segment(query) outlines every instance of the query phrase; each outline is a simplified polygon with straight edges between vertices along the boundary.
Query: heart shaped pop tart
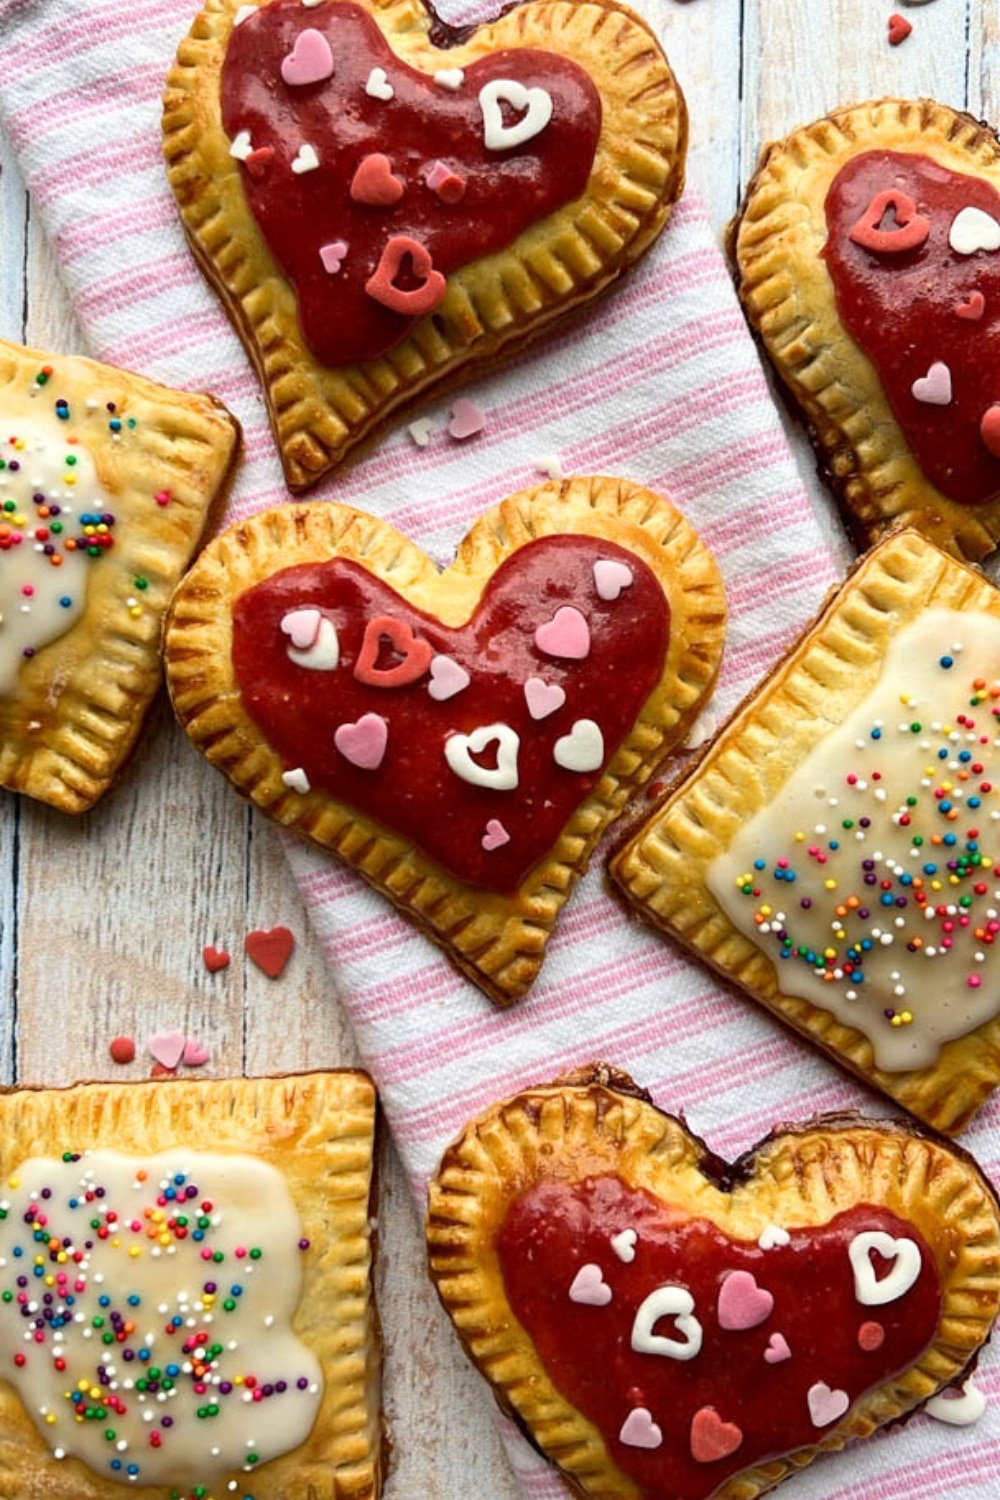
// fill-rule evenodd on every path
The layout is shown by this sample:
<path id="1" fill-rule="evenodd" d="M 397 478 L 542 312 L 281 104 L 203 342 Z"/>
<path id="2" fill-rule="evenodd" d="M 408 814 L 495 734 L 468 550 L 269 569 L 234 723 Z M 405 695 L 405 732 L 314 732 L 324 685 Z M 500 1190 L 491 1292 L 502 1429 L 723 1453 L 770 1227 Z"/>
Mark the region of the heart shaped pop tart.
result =
<path id="1" fill-rule="evenodd" d="M 530 0 L 485 25 L 453 31 L 411 0 L 271 0 L 256 7 L 215 0 L 197 18 L 168 79 L 163 122 L 169 176 L 194 253 L 222 299 L 259 372 L 290 489 L 304 490 L 402 406 L 470 362 L 483 362 L 596 294 L 639 257 L 663 226 L 683 183 L 687 123 L 683 99 L 654 36 L 635 14 L 609 0 L 566 6 Z"/>
<path id="2" fill-rule="evenodd" d="M 894 1122 L 827 1117 L 774 1134 L 730 1167 L 614 1069 L 599 1066 L 499 1103 L 470 1124 L 446 1153 L 430 1188 L 427 1230 L 431 1275 L 468 1353 L 492 1384 L 495 1396 L 579 1495 L 614 1500 L 753 1500 L 818 1455 L 901 1419 L 972 1366 L 1000 1308 L 1000 1218 L 993 1190 L 968 1157 Z"/>
<path id="3" fill-rule="evenodd" d="M 414 919 L 499 1004 L 522 996 L 537 972 L 556 917 L 598 840 L 691 724 L 714 681 L 723 643 L 725 612 L 721 582 L 712 557 L 672 503 L 624 480 L 589 478 L 550 483 L 513 496 L 477 521 L 445 572 L 386 523 L 345 506 L 290 506 L 244 520 L 209 545 L 174 596 L 163 646 L 174 709 L 196 746 L 267 814 L 337 854 Z"/>
<path id="4" fill-rule="evenodd" d="M 972 118 L 932 102 L 887 99 L 838 111 L 765 150 L 729 238 L 740 295 L 751 323 L 806 420 L 820 463 L 860 541 L 867 545 L 892 526 L 912 525 L 952 552 L 976 562 L 1000 541 L 1000 153 L 995 133 Z"/>

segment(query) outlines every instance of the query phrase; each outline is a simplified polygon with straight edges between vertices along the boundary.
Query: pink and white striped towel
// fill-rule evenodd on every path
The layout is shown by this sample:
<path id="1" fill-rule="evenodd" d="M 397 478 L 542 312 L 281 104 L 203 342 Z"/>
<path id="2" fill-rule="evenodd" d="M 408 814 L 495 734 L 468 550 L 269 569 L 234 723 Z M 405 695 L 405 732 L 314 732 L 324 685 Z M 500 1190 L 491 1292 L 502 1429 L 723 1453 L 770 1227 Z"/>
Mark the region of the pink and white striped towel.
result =
<path id="1" fill-rule="evenodd" d="M 386 517 L 444 561 L 479 511 L 538 478 L 537 463 L 556 454 L 565 473 L 616 472 L 672 494 L 716 552 L 725 575 L 732 619 L 716 711 L 725 713 L 767 668 L 837 575 L 835 527 L 804 490 L 703 212 L 690 190 L 658 245 L 632 277 L 587 316 L 475 384 L 470 393 L 488 414 L 488 429 L 474 444 L 452 442 L 439 407 L 429 447 L 418 449 L 402 425 L 317 497 L 349 501 Z M 332 861 L 296 845 L 287 850 L 418 1197 L 443 1148 L 469 1116 L 498 1096 L 600 1056 L 621 1065 L 724 1154 L 738 1154 L 780 1120 L 843 1107 L 884 1109 L 820 1058 L 625 916 L 593 868 L 565 910 L 539 982 L 522 1006 L 501 1015 L 384 903 Z M 166 68 L 196 9 L 196 0 L 0 0 L 0 110 L 94 353 L 169 382 L 214 390 L 244 422 L 248 452 L 230 505 L 232 518 L 287 499 L 253 376 L 233 333 L 189 256 L 164 177 L 159 148 L 159 100 Z M 799 1500 L 981 1500 L 1000 1471 L 1000 1403 L 976 1427 L 947 1430 L 924 1417 L 841 1458 L 820 1462 L 789 1485 Z M 508 1434 L 511 1457 L 526 1495 L 551 1500 L 566 1492 L 517 1437 Z M 993 1107 L 967 1138 L 987 1170 L 1000 1168 L 1000 1111 Z M 987 1356 L 977 1380 L 989 1395 L 1000 1389 L 998 1361 Z M 661 23 L 667 0 L 645 0 L 650 21 Z"/>

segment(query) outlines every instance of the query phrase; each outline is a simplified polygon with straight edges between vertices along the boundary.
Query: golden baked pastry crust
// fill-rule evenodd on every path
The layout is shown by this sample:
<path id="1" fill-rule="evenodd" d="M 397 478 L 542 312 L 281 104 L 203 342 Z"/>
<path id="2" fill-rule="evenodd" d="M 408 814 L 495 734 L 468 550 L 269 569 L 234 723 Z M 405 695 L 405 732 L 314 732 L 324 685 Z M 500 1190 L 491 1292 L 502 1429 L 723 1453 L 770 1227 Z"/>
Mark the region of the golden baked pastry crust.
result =
<path id="1" fill-rule="evenodd" d="M 886 652 L 899 632 L 933 609 L 978 612 L 1000 620 L 1000 594 L 975 570 L 952 559 L 914 531 L 891 534 L 864 559 L 778 666 L 741 706 L 666 798 L 610 862 L 611 876 L 637 911 L 838 1061 L 928 1123 L 947 1134 L 960 1131 L 1000 1082 L 1000 1018 L 994 1017 L 941 1046 L 936 1064 L 898 1071 L 877 1067 L 869 1038 L 810 1000 L 779 990 L 779 969 L 770 953 L 738 929 L 706 885 L 709 869 L 753 816 L 777 803 L 795 770 L 864 698 L 878 680 Z M 900 708 L 901 715 L 925 717 L 935 704 Z M 838 821 L 851 809 L 846 806 L 829 815 Z"/>
<path id="2" fill-rule="evenodd" d="M 223 302 L 259 374 L 289 489 L 307 489 L 398 410 L 473 363 L 480 365 L 595 295 L 639 257 L 657 236 L 682 189 L 688 124 L 683 97 L 656 39 L 642 20 L 612 0 L 588 0 L 583 4 L 534 0 L 514 7 L 444 50 L 430 40 L 437 21 L 415 0 L 360 0 L 402 61 L 424 73 L 460 68 L 503 48 L 539 48 L 577 61 L 592 78 L 601 96 L 604 122 L 585 194 L 526 229 L 508 246 L 451 272 L 445 300 L 385 356 L 337 368 L 323 366 L 311 354 L 300 333 L 295 294 L 268 248 L 246 202 L 241 174 L 220 120 L 219 77 L 239 0 L 213 0 L 198 16 L 169 75 L 164 104 L 164 146 L 169 177 L 194 255 Z"/>
<path id="3" fill-rule="evenodd" d="M 376 1102 L 374 1085 L 364 1072 L 346 1071 L 258 1079 L 168 1080 L 124 1085 L 86 1084 L 67 1089 L 13 1090 L 0 1095 L 0 1175 L 5 1185 L 17 1167 L 28 1159 L 105 1148 L 131 1155 L 154 1155 L 179 1145 L 211 1153 L 249 1155 L 279 1170 L 288 1185 L 305 1234 L 316 1249 L 304 1258 L 302 1295 L 292 1323 L 295 1333 L 314 1353 L 323 1370 L 324 1388 L 314 1428 L 304 1445 L 263 1465 L 253 1474 L 252 1489 L 257 1500 L 303 1500 L 320 1493 L 370 1500 L 379 1496 L 384 1459 L 380 1404 L 380 1338 L 372 1285 Z M 123 1483 L 97 1475 L 75 1457 L 56 1462 L 13 1387 L 6 1379 L 0 1386 L 0 1497 L 18 1500 L 120 1500 Z M 144 1492 L 166 1497 L 170 1491 L 159 1486 Z"/>
<path id="4" fill-rule="evenodd" d="M 595 1500 L 640 1500 L 644 1490 L 612 1460 L 600 1429 L 569 1403 L 545 1368 L 533 1341 L 511 1309 L 497 1239 L 511 1206 L 537 1184 L 580 1184 L 612 1178 L 655 1199 L 683 1218 L 710 1221 L 732 1241 L 755 1242 L 769 1225 L 789 1231 L 824 1225 L 843 1211 L 861 1204 L 885 1208 L 920 1232 L 936 1263 L 944 1295 L 936 1335 L 921 1356 L 896 1376 L 859 1398 L 816 1444 L 738 1471 L 712 1492 L 713 1500 L 753 1500 L 816 1457 L 904 1417 L 967 1369 L 988 1336 L 1000 1304 L 1000 1223 L 994 1193 L 973 1162 L 929 1136 L 892 1122 L 833 1116 L 781 1128 L 729 1168 L 618 1071 L 599 1065 L 552 1084 L 529 1089 L 484 1111 L 449 1148 L 430 1186 L 427 1227 L 430 1274 L 468 1355 L 492 1385 L 494 1396 L 579 1494 Z M 593 1237 L 577 1258 L 597 1253 L 617 1304 L 625 1254 L 604 1255 Z M 684 1442 L 671 1412 L 662 1411 L 667 1446 Z M 639 1231 L 632 1258 L 657 1253 Z M 738 1397 L 732 1396 L 723 1416 L 740 1421 Z M 664 1314 L 658 1332 L 676 1337 L 674 1323 Z M 580 1335 L 581 1360 L 595 1357 L 587 1339 Z M 757 1274 L 767 1284 L 767 1258 L 760 1257 Z M 587 1222 L 573 1219 L 582 1234 Z"/>
<path id="5" fill-rule="evenodd" d="M 131 750 L 160 681 L 159 636 L 166 603 L 202 537 L 212 505 L 228 478 L 239 444 L 238 424 L 211 396 L 174 391 L 134 374 L 81 358 L 58 356 L 0 341 L 0 403 L 10 432 L 45 419 L 72 456 L 87 448 L 113 515 L 113 547 L 88 568 L 83 614 L 17 668 L 16 687 L 0 697 L 0 785 L 73 813 L 85 811 L 109 788 Z M 57 400 L 67 402 L 68 416 L 62 421 L 53 409 Z M 17 538 L 34 531 L 37 521 L 29 515 Z M 4 562 L 11 569 L 17 558 L 13 548 Z"/>
<path id="6" fill-rule="evenodd" d="M 510 497 L 478 520 L 459 547 L 455 562 L 442 573 L 420 549 L 384 522 L 343 505 L 288 506 L 250 518 L 211 542 L 174 596 L 164 636 L 165 670 L 175 712 L 194 743 L 260 809 L 286 827 L 333 852 L 408 915 L 499 1005 L 523 996 L 539 970 L 557 915 L 603 833 L 670 750 L 680 742 L 714 683 L 724 641 L 725 609 L 721 580 L 713 559 L 685 518 L 666 500 L 624 480 L 577 478 L 542 485 Z M 534 539 L 564 535 L 594 537 L 629 550 L 650 567 L 670 607 L 669 641 L 661 675 L 596 785 L 571 813 L 556 842 L 511 895 L 462 882 L 433 862 L 412 842 L 317 788 L 301 794 L 282 781 L 289 765 L 267 744 L 242 702 L 232 663 L 234 602 L 252 585 L 298 563 L 338 558 L 354 560 L 416 607 L 454 628 L 468 620 L 499 564 Z"/>
<path id="7" fill-rule="evenodd" d="M 837 311 L 833 282 L 821 253 L 827 240 L 825 205 L 830 186 L 845 164 L 863 153 L 880 150 L 918 153 L 956 172 L 979 177 L 1000 189 L 1000 145 L 994 132 L 968 114 L 925 99 L 911 101 L 888 98 L 837 110 L 765 148 L 729 234 L 729 251 L 745 313 L 805 421 L 823 471 L 862 547 L 871 544 L 892 527 L 913 526 L 948 550 L 975 562 L 991 551 L 1000 539 L 1000 499 L 962 505 L 942 494 L 919 467 L 894 416 L 874 364 L 845 330 Z"/>

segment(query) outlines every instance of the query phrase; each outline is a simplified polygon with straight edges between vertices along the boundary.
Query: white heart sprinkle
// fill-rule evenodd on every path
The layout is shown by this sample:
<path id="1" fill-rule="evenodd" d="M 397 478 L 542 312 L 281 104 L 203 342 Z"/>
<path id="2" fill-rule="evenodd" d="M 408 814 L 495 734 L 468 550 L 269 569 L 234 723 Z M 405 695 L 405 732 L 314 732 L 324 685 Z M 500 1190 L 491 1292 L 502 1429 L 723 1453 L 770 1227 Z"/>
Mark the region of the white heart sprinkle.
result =
<path id="1" fill-rule="evenodd" d="M 882 1231 L 872 1231 L 855 1235 L 847 1249 L 854 1274 L 856 1299 L 864 1306 L 879 1306 L 898 1300 L 912 1287 L 919 1277 L 922 1266 L 921 1252 L 915 1241 L 905 1237 L 897 1239 Z M 891 1270 L 882 1279 L 877 1278 L 870 1256 L 872 1251 L 893 1264 Z"/>
<path id="2" fill-rule="evenodd" d="M 606 1306 L 612 1301 L 612 1289 L 604 1280 L 600 1266 L 589 1263 L 582 1266 L 577 1273 L 569 1290 L 569 1298 L 578 1304 L 593 1306 Z"/>
<path id="3" fill-rule="evenodd" d="M 757 1241 L 759 1248 L 766 1251 L 775 1248 L 783 1247 L 789 1244 L 791 1236 L 787 1230 L 778 1224 L 771 1222 L 766 1225 L 759 1236 Z"/>
<path id="4" fill-rule="evenodd" d="M 296 767 L 287 771 L 282 774 L 282 782 L 292 790 L 305 796 L 311 789 L 311 784 L 304 769 L 300 767 Z"/>
<path id="5" fill-rule="evenodd" d="M 560 480 L 563 476 L 561 461 L 557 454 L 548 454 L 538 458 L 534 464 L 537 471 L 552 480 Z"/>
<path id="6" fill-rule="evenodd" d="M 584 774 L 599 770 L 604 758 L 604 744 L 602 732 L 596 722 L 590 719 L 582 719 L 575 722 L 569 734 L 558 739 L 553 749 L 553 758 L 560 767 L 569 771 Z"/>
<path id="7" fill-rule="evenodd" d="M 949 244 L 956 253 L 969 256 L 979 250 L 994 251 L 1000 248 L 1000 223 L 991 214 L 972 206 L 966 206 L 957 214 L 950 227 L 949 234 Z"/>
<path id="8" fill-rule="evenodd" d="M 291 165 L 292 172 L 298 175 L 317 169 L 320 165 L 318 156 L 313 146 L 307 142 L 300 145 L 297 155 Z"/>
<path id="9" fill-rule="evenodd" d="M 987 1400 L 985 1395 L 969 1378 L 954 1394 L 944 1391 L 933 1397 L 925 1404 L 924 1411 L 932 1418 L 950 1425 L 959 1426 L 971 1425 L 978 1420 L 986 1410 Z"/>
<path id="10" fill-rule="evenodd" d="M 365 86 L 365 91 L 368 96 L 386 102 L 392 100 L 394 96 L 394 88 L 388 81 L 387 75 L 384 69 L 380 67 L 373 67 L 370 73 Z"/>
<path id="11" fill-rule="evenodd" d="M 953 392 L 951 370 L 943 361 L 935 361 L 930 366 L 925 375 L 914 380 L 911 386 L 911 393 L 915 399 L 923 403 L 944 406 L 950 404 Z"/>
<path id="12" fill-rule="evenodd" d="M 252 153 L 254 149 L 249 130 L 241 130 L 231 143 L 229 151 L 230 156 L 238 160 L 246 160 Z"/>
<path id="13" fill-rule="evenodd" d="M 523 144 L 540 134 L 550 121 L 553 110 L 552 98 L 545 89 L 538 87 L 527 88 L 516 80 L 500 78 L 490 81 L 479 91 L 479 102 L 483 120 L 485 147 L 491 151 L 504 151 Z M 500 106 L 504 102 L 513 110 L 522 112 L 520 118 L 510 124 L 506 123 Z"/>
<path id="14" fill-rule="evenodd" d="M 457 69 L 442 69 L 435 72 L 433 76 L 434 82 L 440 87 L 453 92 L 458 90 L 464 81 L 464 71 Z"/>
<path id="15" fill-rule="evenodd" d="M 657 1288 L 644 1299 L 635 1316 L 631 1336 L 631 1346 L 636 1352 L 660 1355 L 683 1361 L 691 1360 L 699 1354 L 702 1346 L 703 1332 L 699 1321 L 694 1315 L 694 1300 L 687 1288 L 668 1284 Z M 653 1333 L 656 1323 L 663 1317 L 673 1317 L 681 1338 L 677 1339 Z"/>
<path id="16" fill-rule="evenodd" d="M 621 1261 L 627 1264 L 634 1261 L 636 1252 L 637 1232 L 631 1228 L 626 1228 L 611 1238 L 611 1248 Z"/>
<path id="17" fill-rule="evenodd" d="M 332 620 L 322 617 L 314 644 L 304 649 L 298 649 L 293 645 L 289 645 L 286 652 L 288 659 L 296 665 L 316 671 L 334 671 L 339 663 L 339 640 L 335 624 Z"/>
<path id="18" fill-rule="evenodd" d="M 421 418 L 409 424 L 408 431 L 412 441 L 420 448 L 427 447 L 434 424 L 427 418 Z"/>
<path id="19" fill-rule="evenodd" d="M 496 790 L 513 790 L 518 784 L 517 763 L 520 741 L 516 732 L 506 724 L 498 723 L 479 727 L 468 734 L 453 734 L 446 741 L 444 751 L 447 762 L 454 774 L 471 785 L 487 787 Z M 471 758 L 473 754 L 479 754 L 496 743 L 496 763 L 494 767 L 483 766 Z"/>

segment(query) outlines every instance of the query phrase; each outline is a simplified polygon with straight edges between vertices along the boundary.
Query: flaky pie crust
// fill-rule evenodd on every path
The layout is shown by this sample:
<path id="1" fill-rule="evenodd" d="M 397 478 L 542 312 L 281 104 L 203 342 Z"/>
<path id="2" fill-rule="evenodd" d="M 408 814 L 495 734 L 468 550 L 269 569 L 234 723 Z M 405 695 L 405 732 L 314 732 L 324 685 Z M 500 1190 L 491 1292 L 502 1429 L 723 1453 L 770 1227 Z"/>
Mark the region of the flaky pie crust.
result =
<path id="1" fill-rule="evenodd" d="M 725 610 L 721 580 L 712 556 L 674 504 L 626 480 L 587 477 L 554 482 L 515 494 L 478 519 L 459 547 L 455 562 L 443 572 L 413 543 L 379 519 L 342 505 L 291 505 L 249 518 L 208 545 L 172 601 L 164 637 L 165 669 L 175 712 L 194 743 L 256 806 L 283 825 L 337 855 L 409 916 L 499 1005 L 522 997 L 536 975 L 559 912 L 601 836 L 690 726 L 714 682 L 723 646 Z M 535 537 L 574 532 L 605 538 L 633 551 L 650 566 L 664 590 L 670 609 L 670 638 L 662 676 L 595 789 L 571 816 L 556 844 L 511 898 L 460 882 L 396 834 L 316 788 L 302 796 L 282 782 L 283 766 L 243 707 L 231 661 L 233 604 L 242 592 L 282 568 L 336 556 L 357 561 L 413 604 L 452 626 L 469 619 L 488 580 L 503 560 Z"/>
<path id="2" fill-rule="evenodd" d="M 103 1148 L 130 1154 L 156 1154 L 180 1145 L 214 1153 L 232 1152 L 254 1156 L 282 1172 L 313 1250 L 303 1261 L 303 1289 L 292 1327 L 314 1353 L 324 1373 L 324 1392 L 312 1432 L 304 1445 L 263 1465 L 253 1476 L 254 1500 L 310 1500 L 321 1493 L 351 1500 L 377 1500 L 384 1461 L 380 1408 L 380 1338 L 372 1286 L 376 1097 L 372 1081 L 361 1071 L 343 1071 L 270 1078 L 209 1080 L 170 1079 L 124 1085 L 88 1084 L 66 1089 L 14 1090 L 0 1094 L 0 1181 L 6 1181 L 27 1158 Z M 0 1381 L 0 1496 L 5 1500 L 121 1500 L 123 1484 L 98 1475 L 76 1458 L 55 1461 L 11 1384 Z M 157 1486 L 142 1493 L 165 1500 L 170 1490 Z"/>
<path id="3" fill-rule="evenodd" d="M 821 253 L 827 239 L 825 200 L 835 177 L 851 158 L 871 150 L 909 151 L 923 155 L 954 171 L 981 176 L 1000 188 L 1000 145 L 994 132 L 968 115 L 932 101 L 885 98 L 835 111 L 765 148 L 728 237 L 738 292 L 747 316 L 806 423 L 823 469 L 860 544 L 869 545 L 893 527 L 913 526 L 951 552 L 975 562 L 994 549 L 1000 539 L 1000 499 L 973 506 L 959 504 L 940 493 L 919 468 L 894 417 L 874 366 L 844 329 L 837 314 L 833 285 Z"/>
<path id="4" fill-rule="evenodd" d="M 593 1500 L 642 1500 L 641 1490 L 611 1461 L 598 1429 L 565 1400 L 551 1381 L 529 1336 L 510 1310 L 495 1244 L 512 1200 L 543 1179 L 577 1183 L 589 1176 L 612 1174 L 688 1214 L 713 1221 L 734 1239 L 755 1240 L 770 1222 L 790 1229 L 825 1224 L 841 1211 L 859 1202 L 885 1207 L 916 1226 L 935 1257 L 944 1295 L 937 1337 L 916 1363 L 857 1402 L 816 1445 L 737 1473 L 715 1492 L 712 1500 L 753 1500 L 816 1457 L 903 1417 L 963 1372 L 987 1337 L 1000 1305 L 1000 1224 L 994 1193 L 970 1159 L 905 1125 L 841 1117 L 782 1127 L 728 1170 L 728 1184 L 719 1186 L 719 1162 L 677 1119 L 656 1109 L 642 1093 L 620 1091 L 623 1075 L 598 1067 L 592 1079 L 530 1088 L 480 1114 L 447 1150 L 429 1191 L 427 1232 L 430 1274 L 469 1357 L 491 1383 L 495 1397 L 578 1493 Z"/>
<path id="5" fill-rule="evenodd" d="M 294 292 L 267 247 L 244 197 L 240 164 L 232 158 L 220 118 L 219 77 L 239 0 L 209 0 L 181 45 L 168 78 L 162 119 L 167 170 L 192 251 L 234 323 L 261 380 L 288 487 L 304 491 L 402 407 L 471 364 L 481 365 L 593 296 L 621 274 L 655 240 L 683 186 L 688 122 L 683 97 L 656 39 L 644 22 L 616 0 L 531 0 L 511 8 L 445 50 L 430 41 L 435 18 L 416 0 L 360 0 L 402 61 L 425 73 L 464 66 L 500 49 L 535 47 L 570 57 L 589 73 L 602 96 L 603 124 L 588 188 L 580 198 L 532 225 L 507 248 L 472 262 L 449 275 L 446 299 L 399 346 L 377 359 L 330 369 L 316 362 L 300 336 Z"/>
<path id="6" fill-rule="evenodd" d="M 890 639 L 928 607 L 981 611 L 1000 617 L 1000 594 L 980 573 L 948 556 L 913 530 L 892 534 L 869 553 L 779 665 L 748 698 L 670 794 L 611 861 L 611 874 L 631 904 L 645 917 L 871 1085 L 884 1091 L 925 1122 L 948 1134 L 959 1132 L 1000 1082 L 1000 1017 L 942 1046 L 935 1066 L 894 1073 L 875 1067 L 869 1039 L 806 1000 L 781 993 L 772 959 L 734 927 L 707 887 L 705 874 L 715 857 L 728 848 L 740 825 L 777 798 L 786 780 L 830 728 L 842 722 L 876 682 Z"/>
<path id="7" fill-rule="evenodd" d="M 85 811 L 110 787 L 133 747 L 160 681 L 159 638 L 164 612 L 172 592 L 200 542 L 214 502 L 225 486 L 240 443 L 236 421 L 212 397 L 168 389 L 136 374 L 77 357 L 64 357 L 0 341 L 0 413 L 6 391 L 22 393 L 44 366 L 54 371 L 38 400 L 65 397 L 71 413 L 66 432 L 79 437 L 94 457 L 100 481 L 112 498 L 115 518 L 114 545 L 88 575 L 85 613 L 71 627 L 19 667 L 16 690 L 0 699 L 0 786 L 29 795 L 70 814 Z M 109 430 L 106 403 L 110 401 L 123 428 L 117 439 Z M 87 399 L 100 401 L 100 409 L 84 417 Z M 156 504 L 156 493 L 169 491 L 169 504 Z M 130 595 L 140 606 L 134 615 L 126 605 Z"/>

